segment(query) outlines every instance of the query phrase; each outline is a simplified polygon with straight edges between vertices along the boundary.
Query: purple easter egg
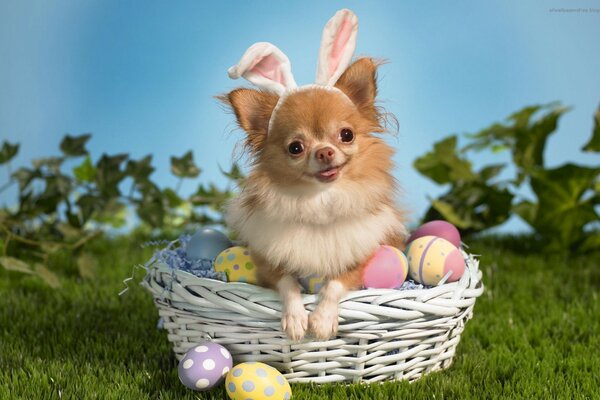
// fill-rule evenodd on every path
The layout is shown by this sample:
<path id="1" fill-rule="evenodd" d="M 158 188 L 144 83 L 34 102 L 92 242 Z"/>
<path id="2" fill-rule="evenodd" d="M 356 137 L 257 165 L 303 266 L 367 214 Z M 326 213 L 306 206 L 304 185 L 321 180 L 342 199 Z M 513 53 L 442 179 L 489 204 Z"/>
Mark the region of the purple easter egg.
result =
<path id="1" fill-rule="evenodd" d="M 414 231 L 407 241 L 409 243 L 420 237 L 429 236 L 433 236 L 442 238 L 452 243 L 455 247 L 460 248 L 461 242 L 460 234 L 457 228 L 451 223 L 441 220 L 434 220 L 424 224 Z"/>
<path id="2" fill-rule="evenodd" d="M 178 371 L 180 381 L 187 387 L 194 390 L 201 391 L 209 390 L 218 384 L 222 382 L 224 378 L 231 369 L 233 364 L 231 355 L 227 349 L 219 344 L 211 342 L 205 342 L 190 349 L 179 362 Z"/>

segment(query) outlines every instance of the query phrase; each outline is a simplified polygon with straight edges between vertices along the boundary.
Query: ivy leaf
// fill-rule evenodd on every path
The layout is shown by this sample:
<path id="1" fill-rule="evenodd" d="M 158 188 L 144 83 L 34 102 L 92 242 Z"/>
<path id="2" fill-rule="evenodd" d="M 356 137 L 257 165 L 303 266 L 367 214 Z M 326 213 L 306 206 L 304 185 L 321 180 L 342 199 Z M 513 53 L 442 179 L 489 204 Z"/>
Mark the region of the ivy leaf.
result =
<path id="1" fill-rule="evenodd" d="M 229 172 L 224 170 L 220 167 L 219 168 L 222 174 L 226 177 L 236 182 L 242 182 L 245 178 L 244 174 L 242 172 L 237 163 L 234 163 L 231 168 Z"/>
<path id="2" fill-rule="evenodd" d="M 445 220 L 451 223 L 457 227 L 462 230 L 469 229 L 474 229 L 478 230 L 482 228 L 479 224 L 474 223 L 469 213 L 461 213 L 460 209 L 456 208 L 451 204 L 445 201 L 437 199 L 432 201 L 432 208 L 440 214 L 443 218 Z M 425 217 L 428 219 L 431 217 Z"/>
<path id="3" fill-rule="evenodd" d="M 532 226 L 543 236 L 558 247 L 567 247 L 578 246 L 586 235 L 584 228 L 587 224 L 600 220 L 595 208 L 593 198 L 587 195 L 593 191 L 600 172 L 600 167 L 596 168 L 585 167 L 569 163 L 557 168 L 545 170 L 541 169 L 536 171 L 531 177 L 531 186 L 538 199 L 538 204 Z"/>
<path id="4" fill-rule="evenodd" d="M 34 270 L 37 275 L 47 284 L 52 288 L 56 289 L 61 287 L 61 283 L 56 274 L 51 271 L 44 265 L 40 263 L 36 263 L 34 266 Z"/>
<path id="5" fill-rule="evenodd" d="M 533 115 L 542 109 L 550 105 L 543 106 L 545 105 L 533 105 L 531 106 L 527 106 L 520 110 L 512 114 L 508 118 L 508 120 L 513 121 L 515 126 L 522 129 L 527 128 Z"/>
<path id="6" fill-rule="evenodd" d="M 490 147 L 492 153 L 500 153 L 509 150 L 509 147 L 505 145 L 499 144 L 495 144 Z"/>
<path id="7" fill-rule="evenodd" d="M 167 188 L 163 190 L 163 194 L 165 197 L 170 208 L 178 208 L 184 201 L 173 189 Z"/>
<path id="8" fill-rule="evenodd" d="M 21 167 L 12 174 L 12 177 L 16 179 L 19 183 L 19 188 L 20 192 L 24 192 L 24 191 L 30 184 L 35 178 L 40 178 L 42 175 L 38 168 L 33 170 L 23 167 Z"/>
<path id="9" fill-rule="evenodd" d="M 530 201 L 523 201 L 513 206 L 513 211 L 518 215 L 527 223 L 533 228 L 535 228 L 535 220 L 538 208 L 537 204 Z"/>
<path id="10" fill-rule="evenodd" d="M 588 143 L 582 148 L 583 151 L 592 152 L 600 152 L 600 106 L 594 116 L 594 126 L 593 130 L 592 137 Z"/>
<path id="11" fill-rule="evenodd" d="M 93 279 L 96 274 L 95 272 L 97 267 L 97 263 L 96 259 L 92 257 L 89 253 L 82 253 L 77 260 L 77 264 L 80 275 L 83 279 Z"/>
<path id="12" fill-rule="evenodd" d="M 544 166 L 543 154 L 548 136 L 556 130 L 560 117 L 569 110 L 569 108 L 556 106 L 546 114 L 532 124 L 526 129 L 515 129 L 516 141 L 513 151 L 513 157 L 516 165 L 522 168 L 525 172 L 529 172 L 534 168 Z"/>
<path id="13" fill-rule="evenodd" d="M 71 241 L 79 239 L 83 236 L 83 231 L 77 227 L 72 224 L 62 223 L 56 224 L 56 228 L 62 235 L 67 241 Z"/>
<path id="14" fill-rule="evenodd" d="M 31 217 L 39 215 L 40 213 L 35 204 L 35 200 L 33 195 L 33 191 L 30 189 L 20 191 L 19 196 L 19 205 L 17 215 L 21 217 L 19 218 L 26 219 L 27 217 Z"/>
<path id="15" fill-rule="evenodd" d="M 430 220 L 442 218 L 454 224 L 466 234 L 474 233 L 503 223 L 509 218 L 513 196 L 507 189 L 502 188 L 479 181 L 474 181 L 454 186 L 444 195 L 437 199 L 432 201 L 432 206 L 425 216 L 425 220 Z"/>
<path id="16" fill-rule="evenodd" d="M 4 164 L 8 162 L 13 158 L 15 157 L 18 152 L 20 145 L 21 144 L 15 143 L 17 144 L 12 144 L 7 141 L 3 141 L 2 147 L 0 150 L 0 165 Z"/>
<path id="17" fill-rule="evenodd" d="M 84 161 L 78 166 L 73 168 L 73 173 L 75 177 L 78 181 L 83 182 L 90 183 L 94 181 L 96 176 L 96 170 L 89 155 L 84 158 Z"/>
<path id="18" fill-rule="evenodd" d="M 142 194 L 142 199 L 137 202 L 137 214 L 141 219 L 153 228 L 162 227 L 164 223 L 165 214 L 166 214 L 164 206 L 162 193 L 158 187 L 154 184 L 149 182 L 140 185 L 140 190 Z"/>
<path id="19" fill-rule="evenodd" d="M 203 185 L 199 185 L 197 191 L 190 198 L 191 203 L 196 206 L 210 206 L 210 208 L 217 211 L 221 210 L 224 205 L 226 201 L 232 197 L 232 192 L 228 191 L 223 191 L 219 189 L 215 184 L 209 184 L 208 188 Z"/>
<path id="20" fill-rule="evenodd" d="M 97 212 L 103 209 L 106 202 L 104 198 L 96 195 L 90 194 L 85 194 L 77 199 L 76 203 L 80 210 L 83 224 L 87 221 Z"/>
<path id="21" fill-rule="evenodd" d="M 60 144 L 60 148 L 63 153 L 67 156 L 71 156 L 73 157 L 87 155 L 88 151 L 85 149 L 85 145 L 89 140 L 91 138 L 91 134 L 87 133 L 79 136 L 71 136 L 67 134 L 63 139 Z"/>
<path id="22" fill-rule="evenodd" d="M 155 168 L 151 164 L 153 156 L 149 155 L 138 161 L 133 160 L 129 160 L 126 167 L 125 172 L 128 176 L 132 177 L 136 183 L 148 181 L 150 175 L 154 172 Z"/>
<path id="23" fill-rule="evenodd" d="M 24 273 L 33 274 L 31 267 L 26 263 L 20 260 L 13 257 L 5 256 L 0 256 L 0 264 L 7 270 L 11 271 L 15 271 Z"/>
<path id="24" fill-rule="evenodd" d="M 93 215 L 93 219 L 101 223 L 108 224 L 115 228 L 123 227 L 127 221 L 127 208 L 125 204 L 121 202 L 114 198 L 112 198 L 107 201 L 103 203 L 103 207 L 97 210 L 97 212 Z"/>
<path id="25" fill-rule="evenodd" d="M 465 134 L 465 138 L 471 139 L 470 143 L 461 150 L 465 152 L 472 150 L 479 151 L 490 148 L 501 147 L 503 148 L 510 147 L 506 145 L 512 135 L 511 129 L 500 123 L 495 123 L 485 129 L 484 129 L 477 133 L 473 134 L 469 133 Z"/>
<path id="26" fill-rule="evenodd" d="M 180 158 L 175 157 L 171 156 L 171 172 L 176 176 L 182 178 L 186 177 L 189 178 L 194 178 L 198 176 L 201 171 L 194 162 L 193 157 L 192 151 L 189 151 Z"/>
<path id="27" fill-rule="evenodd" d="M 43 251 L 45 253 L 48 255 L 55 253 L 59 251 L 61 247 L 59 243 L 49 242 L 41 242 L 40 247 Z"/>
<path id="28" fill-rule="evenodd" d="M 600 232 L 595 231 L 597 232 L 590 232 L 584 239 L 579 248 L 579 250 L 586 252 L 589 252 L 596 251 L 600 250 Z"/>
<path id="29" fill-rule="evenodd" d="M 528 174 L 533 170 L 544 166 L 544 151 L 548 137 L 556 130 L 560 117 L 570 109 L 560 106 L 557 102 L 545 105 L 537 105 L 526 107 L 508 117 L 506 123 L 496 123 L 485 129 L 475 134 L 466 135 L 473 141 L 464 148 L 463 152 L 473 149 L 478 150 L 490 149 L 494 152 L 509 149 L 512 154 L 513 161 L 517 167 L 517 177 L 515 184 L 520 185 Z M 544 110 L 548 111 L 537 119 L 533 119 L 535 115 Z"/>
<path id="30" fill-rule="evenodd" d="M 35 204 L 43 213 L 50 214 L 56 211 L 60 202 L 67 200 L 71 190 L 72 186 L 70 178 L 64 175 L 50 175 L 44 178 L 45 184 L 45 189 L 35 200 Z"/>
<path id="31" fill-rule="evenodd" d="M 456 148 L 457 140 L 457 136 L 450 136 L 434 144 L 434 149 L 415 160 L 414 167 L 422 174 L 439 184 L 443 184 L 458 181 L 471 181 L 476 179 L 477 177 L 473 172 L 469 161 L 458 156 Z"/>
<path id="32" fill-rule="evenodd" d="M 597 180 L 600 173 L 600 167 L 592 168 L 569 163 L 553 169 L 537 170 L 532 176 L 532 189 L 537 193 L 540 200 L 540 205 L 548 206 L 552 208 L 573 205 L 579 202 L 586 191 L 594 189 Z"/>
<path id="33" fill-rule="evenodd" d="M 96 176 L 95 181 L 102 195 L 108 198 L 112 197 L 116 197 L 120 195 L 119 184 L 124 178 L 126 176 L 125 172 L 121 170 L 121 164 L 128 159 L 128 154 L 119 154 L 114 156 L 110 156 L 103 154 L 96 166 Z"/>
<path id="34" fill-rule="evenodd" d="M 484 181 L 488 181 L 494 178 L 500 174 L 505 167 L 507 165 L 503 164 L 494 164 L 485 167 L 480 170 L 479 174 L 482 180 Z"/>
<path id="35" fill-rule="evenodd" d="M 64 162 L 64 158 L 60 157 L 46 157 L 44 158 L 32 159 L 32 164 L 35 169 L 40 169 L 47 168 L 51 174 L 60 174 L 60 168 L 63 162 Z"/>

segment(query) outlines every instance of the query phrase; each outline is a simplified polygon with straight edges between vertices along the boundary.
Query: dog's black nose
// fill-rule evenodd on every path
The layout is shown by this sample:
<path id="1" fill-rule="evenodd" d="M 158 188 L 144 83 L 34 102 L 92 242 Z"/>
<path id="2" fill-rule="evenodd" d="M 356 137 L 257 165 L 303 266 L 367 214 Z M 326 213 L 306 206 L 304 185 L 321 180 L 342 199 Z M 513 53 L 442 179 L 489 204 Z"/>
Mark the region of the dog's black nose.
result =
<path id="1" fill-rule="evenodd" d="M 328 146 L 320 149 L 316 151 L 315 155 L 318 161 L 324 164 L 330 164 L 333 160 L 335 155 L 335 151 L 333 148 Z"/>

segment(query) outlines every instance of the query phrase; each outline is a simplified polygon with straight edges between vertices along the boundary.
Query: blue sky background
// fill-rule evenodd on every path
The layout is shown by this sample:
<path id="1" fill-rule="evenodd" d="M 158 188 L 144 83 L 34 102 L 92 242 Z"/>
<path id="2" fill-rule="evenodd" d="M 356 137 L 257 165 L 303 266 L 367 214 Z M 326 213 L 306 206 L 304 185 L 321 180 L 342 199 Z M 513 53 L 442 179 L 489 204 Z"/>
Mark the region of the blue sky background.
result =
<path id="1" fill-rule="evenodd" d="M 157 170 L 154 177 L 161 185 L 176 185 L 169 172 L 169 157 L 191 149 L 204 172 L 201 179 L 226 185 L 217 166 L 229 167 L 235 145 L 243 133 L 232 133 L 233 117 L 223 112 L 213 96 L 230 90 L 245 82 L 228 80 L 226 71 L 254 41 L 272 41 L 288 55 L 298 84 L 313 82 L 322 27 L 338 8 L 348 7 L 357 12 L 360 24 L 356 54 L 387 58 L 390 62 L 381 68 L 380 96 L 385 107 L 396 115 L 400 123 L 400 135 L 387 138 L 396 149 L 397 175 L 405 190 L 404 202 L 418 219 L 428 207 L 427 196 L 434 196 L 444 191 L 416 173 L 411 166 L 414 159 L 431 148 L 434 142 L 451 133 L 475 132 L 527 105 L 559 100 L 575 108 L 562 119 L 558 133 L 551 138 L 545 156 L 550 167 L 568 161 L 597 164 L 598 156 L 579 152 L 592 133 L 592 114 L 600 102 L 600 1 L 503 1 L 419 2 L 397 1 L 177 1 L 0 1 L 0 139 L 22 143 L 20 154 L 13 164 L 13 169 L 35 158 L 58 153 L 58 143 L 64 134 L 94 133 L 89 147 L 95 159 L 103 153 L 127 152 L 137 159 L 152 153 Z M 596 12 L 550 12 L 550 8 L 595 8 Z M 0 198 L 1 203 L 14 203 L 15 191 L 7 191 Z M 525 225 L 513 219 L 503 230 L 523 230 Z M 188 193 L 197 185 L 189 182 L 181 190 Z M 0 169 L 0 184 L 7 180 L 7 171 Z M 481 154 L 475 161 L 482 164 L 489 155 Z"/>

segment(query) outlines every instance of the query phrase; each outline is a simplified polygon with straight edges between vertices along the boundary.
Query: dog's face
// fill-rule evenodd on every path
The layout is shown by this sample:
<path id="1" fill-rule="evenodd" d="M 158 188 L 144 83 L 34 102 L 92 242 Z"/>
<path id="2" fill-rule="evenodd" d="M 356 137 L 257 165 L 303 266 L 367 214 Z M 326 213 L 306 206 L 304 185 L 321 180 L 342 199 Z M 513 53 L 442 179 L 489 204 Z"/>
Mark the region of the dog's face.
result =
<path id="1" fill-rule="evenodd" d="M 347 180 L 356 181 L 369 177 L 377 179 L 377 170 L 388 171 L 391 167 L 391 150 L 379 139 L 371 135 L 372 132 L 381 132 L 380 116 L 375 105 L 377 64 L 368 58 L 361 58 L 350 66 L 335 84 L 339 91 L 316 87 L 291 93 L 280 104 L 269 129 L 269 120 L 279 97 L 273 94 L 249 89 L 237 89 L 230 93 L 226 100 L 232 107 L 240 125 L 248 134 L 246 142 L 254 159 L 255 166 L 274 182 L 282 186 L 323 189 Z"/>
<path id="2" fill-rule="evenodd" d="M 324 89 L 312 89 L 295 93 L 287 97 L 278 111 L 272 125 L 263 150 L 260 155 L 260 165 L 278 182 L 291 184 L 328 185 L 343 177 L 353 158 L 360 146 L 361 136 L 365 134 L 362 120 L 356 107 L 346 96 L 341 93 Z"/>

